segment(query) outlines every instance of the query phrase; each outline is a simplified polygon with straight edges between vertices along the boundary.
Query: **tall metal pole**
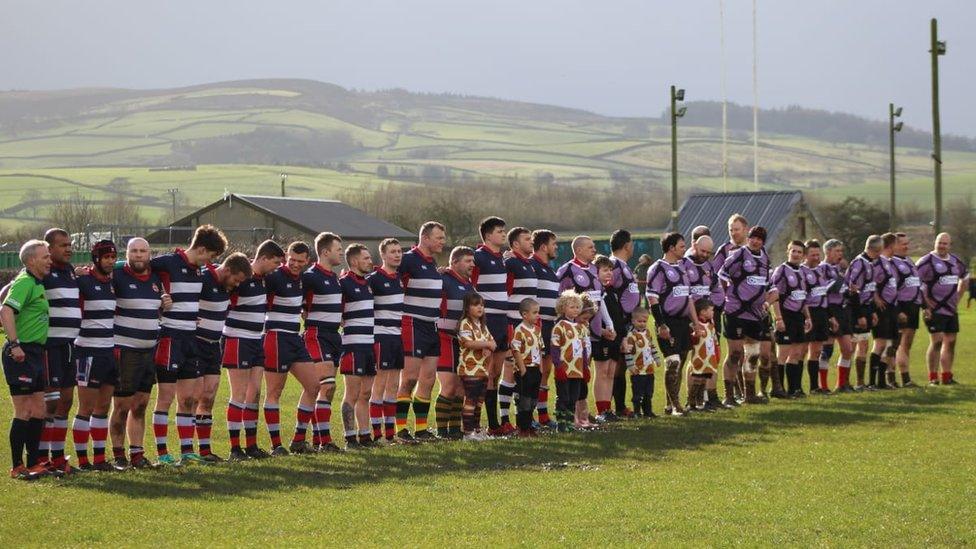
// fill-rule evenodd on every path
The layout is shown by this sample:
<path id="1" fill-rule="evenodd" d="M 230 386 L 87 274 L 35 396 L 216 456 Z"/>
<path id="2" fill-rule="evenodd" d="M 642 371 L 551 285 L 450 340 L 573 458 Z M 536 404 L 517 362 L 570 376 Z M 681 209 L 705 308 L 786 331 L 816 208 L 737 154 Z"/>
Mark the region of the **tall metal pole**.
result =
<path id="1" fill-rule="evenodd" d="M 896 197 L 895 174 L 895 129 L 894 124 L 895 112 L 893 103 L 889 103 L 889 123 L 890 183 L 889 227 L 889 232 L 894 232 L 896 224 Z"/>
<path id="2" fill-rule="evenodd" d="M 722 167 L 723 191 L 728 193 L 728 163 L 727 140 L 727 72 L 725 48 L 725 36 L 724 23 L 725 5 L 724 0 L 719 0 L 720 14 L 720 30 L 721 70 L 722 106 Z"/>
<path id="3" fill-rule="evenodd" d="M 758 176 L 758 99 L 757 36 L 757 0 L 753 0 L 752 4 L 753 32 L 753 142 L 754 164 L 754 190 L 759 191 Z"/>
<path id="4" fill-rule="evenodd" d="M 936 234 L 942 232 L 942 169 L 940 123 L 939 102 L 938 67 L 938 56 L 945 53 L 945 45 L 938 42 L 937 19 L 931 18 L 931 42 L 930 47 L 932 67 L 932 107 L 933 125 L 932 129 L 933 139 L 934 183 L 935 198 L 934 229 Z"/>
<path id="5" fill-rule="evenodd" d="M 677 167 L 677 125 L 676 102 L 676 88 L 673 84 L 670 88 L 670 105 L 671 127 L 671 174 L 672 182 L 671 203 L 672 231 L 679 231 L 678 206 Z"/>

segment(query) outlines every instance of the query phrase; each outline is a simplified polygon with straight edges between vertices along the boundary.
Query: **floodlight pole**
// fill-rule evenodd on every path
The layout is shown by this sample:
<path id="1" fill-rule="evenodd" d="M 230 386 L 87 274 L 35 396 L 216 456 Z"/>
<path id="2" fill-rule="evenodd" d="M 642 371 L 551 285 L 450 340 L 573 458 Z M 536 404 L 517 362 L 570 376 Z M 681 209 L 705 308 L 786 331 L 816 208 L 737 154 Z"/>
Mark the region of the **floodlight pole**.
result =
<path id="1" fill-rule="evenodd" d="M 933 124 L 932 128 L 933 142 L 934 178 L 935 203 L 934 222 L 934 230 L 936 234 L 942 233 L 942 169 L 939 100 L 938 67 L 938 55 L 945 55 L 945 43 L 938 40 L 937 25 L 937 19 L 931 18 L 931 34 L 930 47 L 932 70 L 932 108 Z"/>
<path id="2" fill-rule="evenodd" d="M 673 84 L 670 88 L 670 105 L 671 127 L 671 177 L 672 181 L 671 198 L 671 207 L 672 231 L 679 231 L 678 206 L 677 167 L 677 135 L 676 88 Z"/>
<path id="3" fill-rule="evenodd" d="M 895 109 L 893 103 L 889 103 L 889 144 L 890 166 L 890 194 L 889 217 L 889 231 L 894 232 L 896 228 L 896 200 L 895 169 Z"/>

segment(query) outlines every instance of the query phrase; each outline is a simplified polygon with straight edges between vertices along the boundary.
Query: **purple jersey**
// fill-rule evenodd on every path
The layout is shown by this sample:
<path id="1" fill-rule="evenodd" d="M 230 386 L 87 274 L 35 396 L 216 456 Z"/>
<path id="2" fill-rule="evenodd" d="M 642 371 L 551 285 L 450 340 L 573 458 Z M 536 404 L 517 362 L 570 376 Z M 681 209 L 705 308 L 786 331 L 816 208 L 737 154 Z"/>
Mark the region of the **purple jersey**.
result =
<path id="1" fill-rule="evenodd" d="M 861 253 L 852 260 L 845 276 L 845 281 L 849 290 L 857 292 L 857 303 L 861 305 L 866 305 L 871 303 L 873 299 L 876 287 L 874 268 L 874 263 L 865 253 Z"/>
<path id="2" fill-rule="evenodd" d="M 879 256 L 874 265 L 875 267 L 874 278 L 876 285 L 876 291 L 880 299 L 887 305 L 893 305 L 897 304 L 898 289 L 898 276 L 890 258 L 883 256 Z"/>
<path id="3" fill-rule="evenodd" d="M 689 283 L 689 290 L 693 300 L 697 300 L 703 298 L 707 298 L 713 301 L 713 293 L 716 286 L 721 286 L 716 274 L 712 270 L 712 265 L 708 260 L 700 263 L 696 262 L 694 257 L 690 256 L 685 256 L 682 261 L 682 265 L 687 275 Z"/>
<path id="4" fill-rule="evenodd" d="M 846 281 L 841 273 L 838 265 L 831 264 L 823 262 L 816 268 L 828 282 L 827 299 L 827 305 L 831 307 L 843 307 L 847 305 L 845 299 L 847 292 Z M 839 286 L 836 281 L 840 281 Z"/>
<path id="5" fill-rule="evenodd" d="M 957 289 L 959 281 L 967 279 L 969 275 L 966 265 L 955 255 L 951 254 L 946 258 L 939 257 L 935 252 L 930 252 L 921 258 L 917 264 L 918 272 L 924 293 L 934 304 L 933 313 L 952 316 L 957 314 Z"/>
<path id="6" fill-rule="evenodd" d="M 826 272 L 819 267 L 821 266 L 811 267 L 804 264 L 800 266 L 800 271 L 806 283 L 807 291 L 807 298 L 806 303 L 809 308 L 826 308 L 828 304 L 827 295 L 828 289 L 832 282 L 832 279 L 828 278 Z"/>
<path id="7" fill-rule="evenodd" d="M 610 258 L 614 265 L 611 286 L 619 301 L 625 315 L 630 315 L 637 306 L 640 300 L 640 293 L 638 289 L 634 275 L 625 261 L 616 257 L 611 255 Z"/>
<path id="8" fill-rule="evenodd" d="M 892 263 L 898 276 L 898 302 L 903 304 L 906 303 L 922 304 L 921 283 L 915 263 L 906 257 L 894 256 L 892 259 Z"/>
<path id="9" fill-rule="evenodd" d="M 689 316 L 688 308 L 691 292 L 688 275 L 682 265 L 682 261 L 672 264 L 660 258 L 649 268 L 646 293 L 648 298 L 656 299 L 661 306 L 664 314 L 669 317 L 676 318 L 684 318 Z"/>
<path id="10" fill-rule="evenodd" d="M 726 291 L 725 314 L 745 320 L 758 321 L 765 317 L 765 303 L 768 286 L 769 270 L 769 259 L 764 248 L 755 253 L 746 247 L 740 247 L 732 252 L 726 260 L 719 272 L 719 277 L 727 284 Z"/>
<path id="11" fill-rule="evenodd" d="M 782 311 L 800 312 L 807 301 L 807 287 L 806 280 L 801 271 L 799 265 L 794 265 L 787 262 L 779 265 L 772 274 L 769 291 L 778 293 L 778 300 Z"/>
<path id="12" fill-rule="evenodd" d="M 598 313 L 593 318 L 590 323 L 591 334 L 600 335 L 605 327 L 612 327 L 612 323 L 603 301 L 604 288 L 598 278 L 596 266 L 591 263 L 584 264 L 573 258 L 558 269 L 556 276 L 560 284 L 559 288 L 560 294 L 567 289 L 572 289 L 578 293 L 588 295 L 599 308 Z"/>

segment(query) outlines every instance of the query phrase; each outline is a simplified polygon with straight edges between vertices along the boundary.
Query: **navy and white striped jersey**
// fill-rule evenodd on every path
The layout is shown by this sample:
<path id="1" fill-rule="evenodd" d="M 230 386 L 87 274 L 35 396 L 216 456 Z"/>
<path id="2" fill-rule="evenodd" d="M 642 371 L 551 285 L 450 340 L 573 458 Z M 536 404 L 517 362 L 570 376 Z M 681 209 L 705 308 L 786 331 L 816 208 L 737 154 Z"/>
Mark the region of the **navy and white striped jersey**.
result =
<path id="1" fill-rule="evenodd" d="M 226 337 L 246 339 L 261 339 L 264 332 L 265 320 L 267 309 L 267 297 L 263 276 L 253 276 L 243 282 L 230 294 L 228 312 L 222 335 Z"/>
<path id="2" fill-rule="evenodd" d="M 164 254 L 152 258 L 150 262 L 151 270 L 158 275 L 163 285 L 164 292 L 170 294 L 173 302 L 171 307 L 162 314 L 161 326 L 165 329 L 188 332 L 196 332 L 199 307 L 199 296 L 202 286 L 202 278 L 198 267 L 190 263 L 183 249 L 177 249 L 172 253 Z"/>
<path id="3" fill-rule="evenodd" d="M 422 252 L 416 245 L 403 255 L 398 271 L 404 291 L 404 303 L 403 314 L 421 321 L 434 322 L 438 319 L 442 285 L 442 275 L 438 272 L 436 261 Z"/>
<path id="4" fill-rule="evenodd" d="M 556 318 L 555 307 L 556 302 L 559 296 L 559 280 L 555 272 L 545 260 L 536 255 L 531 258 L 531 263 L 534 268 L 537 280 L 537 291 L 536 298 L 540 305 L 540 319 L 543 321 L 555 322 Z"/>
<path id="5" fill-rule="evenodd" d="M 449 269 L 443 273 L 443 285 L 440 312 L 440 316 L 437 321 L 437 329 L 455 336 L 462 314 L 463 299 L 467 294 L 475 292 L 474 286 L 469 280 L 462 277 L 452 270 Z"/>
<path id="6" fill-rule="evenodd" d="M 521 321 L 521 315 L 519 311 L 519 306 L 522 300 L 529 298 L 536 299 L 538 281 L 530 258 L 524 257 L 513 251 L 513 256 L 505 260 L 504 264 L 507 272 L 506 283 L 506 288 L 508 295 L 508 318 L 515 326 Z"/>
<path id="7" fill-rule="evenodd" d="M 302 283 L 305 293 L 304 306 L 306 312 L 305 327 L 315 327 L 321 332 L 329 332 L 338 333 L 341 321 L 341 290 L 337 274 L 318 263 L 314 264 L 302 274 Z"/>
<path id="8" fill-rule="evenodd" d="M 207 341 L 218 342 L 223 331 L 228 313 L 229 301 L 229 295 L 224 286 L 220 284 L 216 266 L 208 263 L 202 270 L 203 285 L 200 296 L 199 313 L 199 319 L 196 336 Z"/>
<path id="9" fill-rule="evenodd" d="M 474 256 L 475 267 L 470 277 L 477 291 L 485 299 L 485 310 L 486 316 L 498 315 L 506 316 L 509 308 L 508 300 L 507 279 L 508 275 L 502 255 L 489 250 L 484 244 L 475 249 Z"/>
<path id="10" fill-rule="evenodd" d="M 81 312 L 79 304 L 79 290 L 74 268 L 71 264 L 60 265 L 52 263 L 50 273 L 42 280 L 45 291 L 45 296 L 49 305 L 49 326 L 47 342 L 48 346 L 61 345 L 72 342 L 78 335 L 81 323 Z"/>
<path id="11" fill-rule="evenodd" d="M 127 265 L 113 269 L 112 281 L 116 300 L 114 318 L 114 346 L 138 349 L 150 349 L 155 346 L 159 338 L 162 285 L 157 275 L 148 270 L 141 274 L 136 273 Z"/>
<path id="12" fill-rule="evenodd" d="M 93 272 L 78 277 L 80 305 L 82 316 L 79 334 L 74 342 L 76 346 L 87 348 L 114 348 L 113 326 L 116 303 L 111 277 L 102 278 Z"/>
<path id="13" fill-rule="evenodd" d="M 399 279 L 395 273 L 389 273 L 379 267 L 366 277 L 372 291 L 374 303 L 375 326 L 374 331 L 377 336 L 382 335 L 400 336 L 403 307 L 403 291 Z"/>
<path id="14" fill-rule="evenodd" d="M 304 296 L 303 291 L 301 276 L 292 274 L 286 266 L 282 266 L 265 277 L 265 288 L 268 298 L 267 313 L 265 321 L 267 331 L 277 331 L 299 333 L 301 324 L 302 300 Z"/>
<path id="15" fill-rule="evenodd" d="M 340 278 L 340 286 L 342 290 L 342 316 L 343 328 L 341 342 L 344 351 L 371 351 L 374 343 L 374 301 L 369 282 L 361 276 L 350 271 Z"/>

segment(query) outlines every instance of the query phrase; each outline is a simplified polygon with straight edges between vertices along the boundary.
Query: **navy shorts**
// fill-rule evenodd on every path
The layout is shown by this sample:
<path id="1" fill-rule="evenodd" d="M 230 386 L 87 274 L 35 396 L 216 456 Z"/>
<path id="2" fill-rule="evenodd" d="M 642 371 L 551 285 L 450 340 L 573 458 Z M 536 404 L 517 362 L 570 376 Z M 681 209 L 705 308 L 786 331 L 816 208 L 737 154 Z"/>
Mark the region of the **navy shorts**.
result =
<path id="1" fill-rule="evenodd" d="M 31 343 L 22 343 L 21 348 L 25 355 L 24 362 L 18 362 L 13 359 L 9 343 L 4 343 L 2 350 L 2 364 L 6 381 L 12 396 L 23 396 L 44 391 L 48 384 L 46 375 L 47 365 L 47 354 L 43 345 Z"/>
<path id="2" fill-rule="evenodd" d="M 115 356 L 119 371 L 119 381 L 115 388 L 114 396 L 121 397 L 133 396 L 137 392 L 150 393 L 156 381 L 156 367 L 154 363 L 154 352 L 153 348 L 141 349 L 122 347 L 116 347 Z"/>
<path id="3" fill-rule="evenodd" d="M 345 351 L 341 356 L 339 364 L 340 374 L 347 375 L 367 377 L 376 375 L 376 358 L 374 350 L 367 351 L 363 350 L 355 350 L 351 351 Z"/>
<path id="4" fill-rule="evenodd" d="M 337 363 L 341 354 L 341 337 L 338 332 L 322 331 L 316 327 L 307 327 L 303 335 L 306 348 L 313 362 L 328 362 Z"/>
<path id="5" fill-rule="evenodd" d="M 249 369 L 253 367 L 263 367 L 264 363 L 264 359 L 263 338 L 256 339 L 244 338 L 225 337 L 221 339 L 222 353 L 221 363 L 223 367 L 229 369 Z"/>
<path id="6" fill-rule="evenodd" d="M 46 346 L 47 356 L 47 379 L 48 387 L 52 389 L 57 389 L 70 388 L 75 386 L 74 366 L 72 359 L 72 350 L 73 346 L 70 342 L 60 344 Z"/>
<path id="7" fill-rule="evenodd" d="M 199 378 L 201 374 L 198 368 L 195 358 L 197 338 L 193 332 L 170 331 L 161 336 L 156 348 L 155 358 L 157 383 L 174 383 L 179 380 Z"/>
<path id="8" fill-rule="evenodd" d="M 220 375 L 222 355 L 220 342 L 206 340 L 198 338 L 196 344 L 194 359 L 196 363 L 197 368 L 201 375 Z"/>
<path id="9" fill-rule="evenodd" d="M 416 319 L 410 316 L 404 315 L 401 322 L 403 351 L 405 356 L 420 358 L 440 357 L 440 339 L 434 322 Z"/>
<path id="10" fill-rule="evenodd" d="M 513 330 L 506 316 L 494 314 L 495 315 L 486 315 L 486 325 L 489 331 L 496 343 L 496 348 L 495 352 L 507 351 L 509 347 L 508 343 L 510 339 Z"/>
<path id="11" fill-rule="evenodd" d="M 104 386 L 114 386 L 118 384 L 119 378 L 119 371 L 115 355 L 114 348 L 87 348 L 74 346 L 73 355 L 73 361 L 75 365 L 75 377 L 78 388 L 85 388 L 98 389 Z"/>
<path id="12" fill-rule="evenodd" d="M 264 355 L 265 359 L 264 366 L 267 372 L 287 373 L 293 364 L 304 362 L 313 362 L 300 335 L 293 332 L 286 332 L 273 330 L 266 333 L 264 340 Z"/>
<path id="13" fill-rule="evenodd" d="M 436 370 L 439 372 L 453 373 L 457 373 L 458 363 L 459 365 L 460 348 L 459 343 L 457 338 L 447 332 L 439 332 L 441 352 L 438 361 Z"/>
<path id="14" fill-rule="evenodd" d="M 377 335 L 375 338 L 375 358 L 378 370 L 402 370 L 404 363 L 404 356 L 402 338 L 398 335 Z"/>

